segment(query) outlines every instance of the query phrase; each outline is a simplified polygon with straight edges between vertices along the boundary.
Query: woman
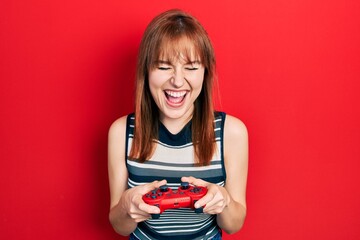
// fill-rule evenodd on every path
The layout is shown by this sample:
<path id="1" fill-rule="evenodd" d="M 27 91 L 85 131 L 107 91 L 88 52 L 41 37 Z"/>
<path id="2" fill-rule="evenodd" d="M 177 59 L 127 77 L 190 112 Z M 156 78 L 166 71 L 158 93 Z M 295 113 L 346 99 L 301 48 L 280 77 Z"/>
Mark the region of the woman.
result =
<path id="1" fill-rule="evenodd" d="M 198 21 L 192 16 L 180 10 L 171 10 L 161 14 L 153 19 L 145 31 L 140 47 L 137 67 L 135 113 L 122 117 L 114 122 L 109 131 L 108 161 L 111 202 L 109 218 L 114 230 L 124 236 L 130 235 L 130 239 L 205 239 L 221 239 L 221 230 L 231 234 L 241 229 L 246 215 L 246 202 L 245 198 L 248 160 L 248 141 L 246 128 L 240 120 L 224 113 L 214 111 L 212 99 L 212 87 L 214 79 L 215 63 L 214 51 L 206 32 Z M 162 213 L 160 219 L 151 219 L 151 214 L 160 214 L 159 207 L 148 205 L 142 200 L 142 196 L 150 191 L 165 185 L 176 190 L 182 182 L 187 182 L 191 185 L 207 187 L 206 195 L 196 202 L 195 208 L 203 207 L 203 213 L 199 214 L 189 208 L 169 209 Z"/>

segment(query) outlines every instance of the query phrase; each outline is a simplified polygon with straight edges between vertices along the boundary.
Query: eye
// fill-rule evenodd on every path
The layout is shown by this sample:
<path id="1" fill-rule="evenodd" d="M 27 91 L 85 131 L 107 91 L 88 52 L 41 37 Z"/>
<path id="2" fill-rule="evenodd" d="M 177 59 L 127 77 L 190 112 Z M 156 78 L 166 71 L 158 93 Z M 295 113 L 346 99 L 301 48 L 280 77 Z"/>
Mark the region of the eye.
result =
<path id="1" fill-rule="evenodd" d="M 197 61 L 193 61 L 188 63 L 184 66 L 185 68 L 185 70 L 191 71 L 195 71 L 199 69 L 200 67 L 200 63 Z"/>
<path id="2" fill-rule="evenodd" d="M 158 67 L 159 70 L 164 70 L 162 71 L 170 70 L 172 68 L 168 67 Z"/>
<path id="3" fill-rule="evenodd" d="M 196 67 L 188 67 L 184 68 L 187 70 L 194 71 L 199 69 Z"/>

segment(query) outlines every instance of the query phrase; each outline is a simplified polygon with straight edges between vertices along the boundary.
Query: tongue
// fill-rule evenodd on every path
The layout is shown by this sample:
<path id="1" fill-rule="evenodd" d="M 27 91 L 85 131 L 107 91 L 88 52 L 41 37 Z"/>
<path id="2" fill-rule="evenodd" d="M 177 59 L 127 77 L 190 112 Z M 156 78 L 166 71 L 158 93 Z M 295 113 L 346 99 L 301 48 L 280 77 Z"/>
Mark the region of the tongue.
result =
<path id="1" fill-rule="evenodd" d="M 169 101 L 169 102 L 174 103 L 180 103 L 183 99 L 185 97 L 173 97 L 169 95 L 167 97 Z"/>

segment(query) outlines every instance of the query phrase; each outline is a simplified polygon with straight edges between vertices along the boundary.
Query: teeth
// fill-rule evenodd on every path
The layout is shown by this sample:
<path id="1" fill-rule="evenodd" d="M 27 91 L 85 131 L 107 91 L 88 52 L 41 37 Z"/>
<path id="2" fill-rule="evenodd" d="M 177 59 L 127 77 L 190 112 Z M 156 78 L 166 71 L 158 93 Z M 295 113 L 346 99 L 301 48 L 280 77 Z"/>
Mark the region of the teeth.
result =
<path id="1" fill-rule="evenodd" d="M 165 91 L 167 95 L 168 95 L 172 97 L 178 98 L 183 97 L 186 93 L 186 91 L 179 91 L 181 92 L 177 91 L 176 92 L 174 91 Z"/>

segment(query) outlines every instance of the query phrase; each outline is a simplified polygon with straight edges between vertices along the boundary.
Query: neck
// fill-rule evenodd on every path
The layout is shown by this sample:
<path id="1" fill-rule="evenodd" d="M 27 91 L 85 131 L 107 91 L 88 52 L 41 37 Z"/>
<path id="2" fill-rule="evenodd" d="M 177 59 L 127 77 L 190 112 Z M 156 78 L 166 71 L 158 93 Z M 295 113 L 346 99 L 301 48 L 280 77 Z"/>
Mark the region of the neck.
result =
<path id="1" fill-rule="evenodd" d="M 168 130 L 170 132 L 173 134 L 176 134 L 180 132 L 184 127 L 191 119 L 192 118 L 192 114 L 188 116 L 184 116 L 180 118 L 170 118 L 162 116 L 161 115 L 160 120 L 162 123 Z"/>

